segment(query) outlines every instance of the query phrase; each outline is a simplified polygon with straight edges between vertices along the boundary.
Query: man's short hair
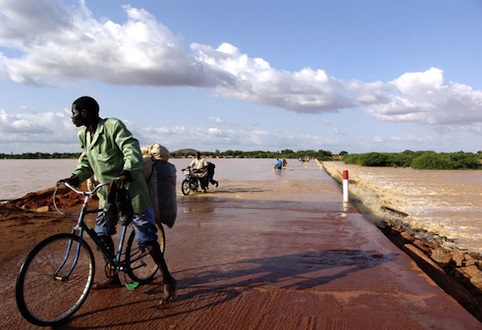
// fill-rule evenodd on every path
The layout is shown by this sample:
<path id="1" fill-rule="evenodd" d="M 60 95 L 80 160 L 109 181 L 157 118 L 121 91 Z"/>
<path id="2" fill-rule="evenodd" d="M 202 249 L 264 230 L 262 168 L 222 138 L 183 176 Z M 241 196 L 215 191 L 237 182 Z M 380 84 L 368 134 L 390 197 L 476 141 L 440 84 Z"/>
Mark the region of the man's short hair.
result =
<path id="1" fill-rule="evenodd" d="M 89 96 L 82 96 L 73 102 L 73 105 L 75 105 L 77 109 L 82 110 L 86 110 L 90 115 L 94 115 L 98 116 L 99 114 L 99 105 L 95 99 Z"/>

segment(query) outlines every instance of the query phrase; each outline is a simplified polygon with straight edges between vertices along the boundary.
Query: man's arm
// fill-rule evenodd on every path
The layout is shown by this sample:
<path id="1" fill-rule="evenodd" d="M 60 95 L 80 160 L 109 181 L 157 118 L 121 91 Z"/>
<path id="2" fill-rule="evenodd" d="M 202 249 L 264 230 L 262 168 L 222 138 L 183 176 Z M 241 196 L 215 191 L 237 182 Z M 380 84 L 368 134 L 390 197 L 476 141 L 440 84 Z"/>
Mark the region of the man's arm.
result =
<path id="1" fill-rule="evenodd" d="M 114 134 L 114 140 L 117 145 L 121 151 L 123 155 L 124 164 L 123 171 L 128 171 L 130 172 L 135 171 L 142 170 L 143 166 L 143 160 L 141 151 L 140 146 L 138 140 L 134 138 L 132 134 L 126 127 L 122 122 L 117 120 L 113 134 Z"/>

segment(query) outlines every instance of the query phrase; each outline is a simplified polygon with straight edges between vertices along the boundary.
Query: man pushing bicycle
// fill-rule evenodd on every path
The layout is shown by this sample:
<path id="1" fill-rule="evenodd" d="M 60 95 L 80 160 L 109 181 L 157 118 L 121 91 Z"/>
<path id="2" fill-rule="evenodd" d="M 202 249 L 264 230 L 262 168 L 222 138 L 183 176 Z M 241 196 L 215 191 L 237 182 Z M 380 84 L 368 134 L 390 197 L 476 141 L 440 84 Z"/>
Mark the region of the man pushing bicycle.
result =
<path id="1" fill-rule="evenodd" d="M 163 297 L 160 304 L 168 303 L 175 297 L 177 283 L 170 273 L 159 245 L 153 207 L 151 203 L 148 188 L 142 172 L 143 160 L 138 140 L 134 138 L 130 132 L 120 120 L 113 118 L 102 119 L 99 115 L 99 106 L 96 100 L 88 96 L 83 96 L 74 101 L 72 105 L 72 123 L 79 128 L 78 136 L 82 150 L 77 166 L 73 171 L 70 178 L 61 180 L 75 186 L 94 175 L 99 182 L 111 182 L 108 188 L 99 190 L 99 204 L 104 206 L 104 211 L 97 215 L 95 230 L 99 239 L 109 252 L 114 254 L 114 244 L 111 236 L 117 232 L 111 218 L 129 216 L 129 209 L 133 212 L 132 221 L 138 244 L 146 248 L 161 271 L 163 278 Z M 121 282 L 117 274 L 95 285 L 97 289 L 120 286 Z M 124 191 L 126 189 L 128 197 L 123 200 L 130 200 L 132 205 L 128 205 L 111 200 L 107 197 L 114 192 Z"/>

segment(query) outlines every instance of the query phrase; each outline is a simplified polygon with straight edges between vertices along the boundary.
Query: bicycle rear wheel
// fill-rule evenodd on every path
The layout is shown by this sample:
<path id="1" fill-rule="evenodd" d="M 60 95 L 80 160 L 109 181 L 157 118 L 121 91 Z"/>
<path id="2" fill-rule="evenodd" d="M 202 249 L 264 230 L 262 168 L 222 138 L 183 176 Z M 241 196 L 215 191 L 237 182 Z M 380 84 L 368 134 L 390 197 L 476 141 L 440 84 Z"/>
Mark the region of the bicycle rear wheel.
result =
<path id="1" fill-rule="evenodd" d="M 87 297 L 94 278 L 95 268 L 94 257 L 91 249 L 86 242 L 75 235 L 66 233 L 52 236 L 39 243 L 27 256 L 21 267 L 16 284 L 16 299 L 19 310 L 23 317 L 32 324 L 43 326 L 53 326 L 61 323 L 74 314 L 80 307 Z"/>
<path id="2" fill-rule="evenodd" d="M 135 232 L 133 229 L 130 235 L 126 248 L 126 270 L 129 277 L 134 281 L 144 284 L 152 280 L 158 269 L 157 265 L 150 255 L 147 249 L 140 247 L 135 236 Z M 162 252 L 165 250 L 165 237 L 163 227 L 158 227 L 159 229 L 158 235 L 159 237 L 158 241 Z"/>

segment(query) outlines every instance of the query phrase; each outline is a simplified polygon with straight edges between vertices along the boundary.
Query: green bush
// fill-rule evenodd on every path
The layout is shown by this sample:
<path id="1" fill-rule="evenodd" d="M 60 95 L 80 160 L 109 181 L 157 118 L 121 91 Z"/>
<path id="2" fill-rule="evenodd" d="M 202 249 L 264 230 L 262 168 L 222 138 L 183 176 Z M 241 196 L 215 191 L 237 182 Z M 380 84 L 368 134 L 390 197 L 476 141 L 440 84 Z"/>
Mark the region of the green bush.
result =
<path id="1" fill-rule="evenodd" d="M 477 155 L 469 153 L 462 152 L 459 152 L 455 153 L 447 154 L 452 169 L 477 169 L 481 168 L 481 164 L 479 159 L 478 159 Z"/>
<path id="2" fill-rule="evenodd" d="M 409 153 L 389 153 L 391 154 L 387 154 L 387 166 L 394 167 L 410 167 L 411 164 L 413 160 L 417 155 L 413 153 L 407 154 Z"/>
<path id="3" fill-rule="evenodd" d="M 386 154 L 382 153 L 374 152 L 369 153 L 360 155 L 359 159 L 360 165 L 365 166 L 387 166 L 387 162 L 388 158 Z"/>
<path id="4" fill-rule="evenodd" d="M 482 169 L 480 153 L 476 154 L 463 152 L 449 153 L 437 153 L 433 151 L 419 151 L 415 152 L 409 151 L 405 151 L 402 153 L 380 153 L 374 152 L 362 154 L 347 154 L 342 157 L 342 161 L 346 164 L 352 164 L 364 166 L 376 166 L 399 167 L 411 167 L 415 169 L 447 169 L 451 170 L 466 169 Z"/>
<path id="5" fill-rule="evenodd" d="M 345 164 L 351 164 L 360 165 L 359 162 L 359 154 L 345 154 L 347 155 L 343 155 L 342 160 Z"/>
<path id="6" fill-rule="evenodd" d="M 443 153 L 427 152 L 415 158 L 412 162 L 411 167 L 415 169 L 439 169 L 443 170 L 448 169 L 448 170 L 469 169 L 480 169 L 481 167 L 480 161 L 475 154 L 461 152 L 453 153 Z"/>
<path id="7" fill-rule="evenodd" d="M 442 157 L 438 154 L 434 152 L 427 152 L 412 160 L 411 167 L 415 169 L 448 169 L 450 165 L 446 158 Z"/>

